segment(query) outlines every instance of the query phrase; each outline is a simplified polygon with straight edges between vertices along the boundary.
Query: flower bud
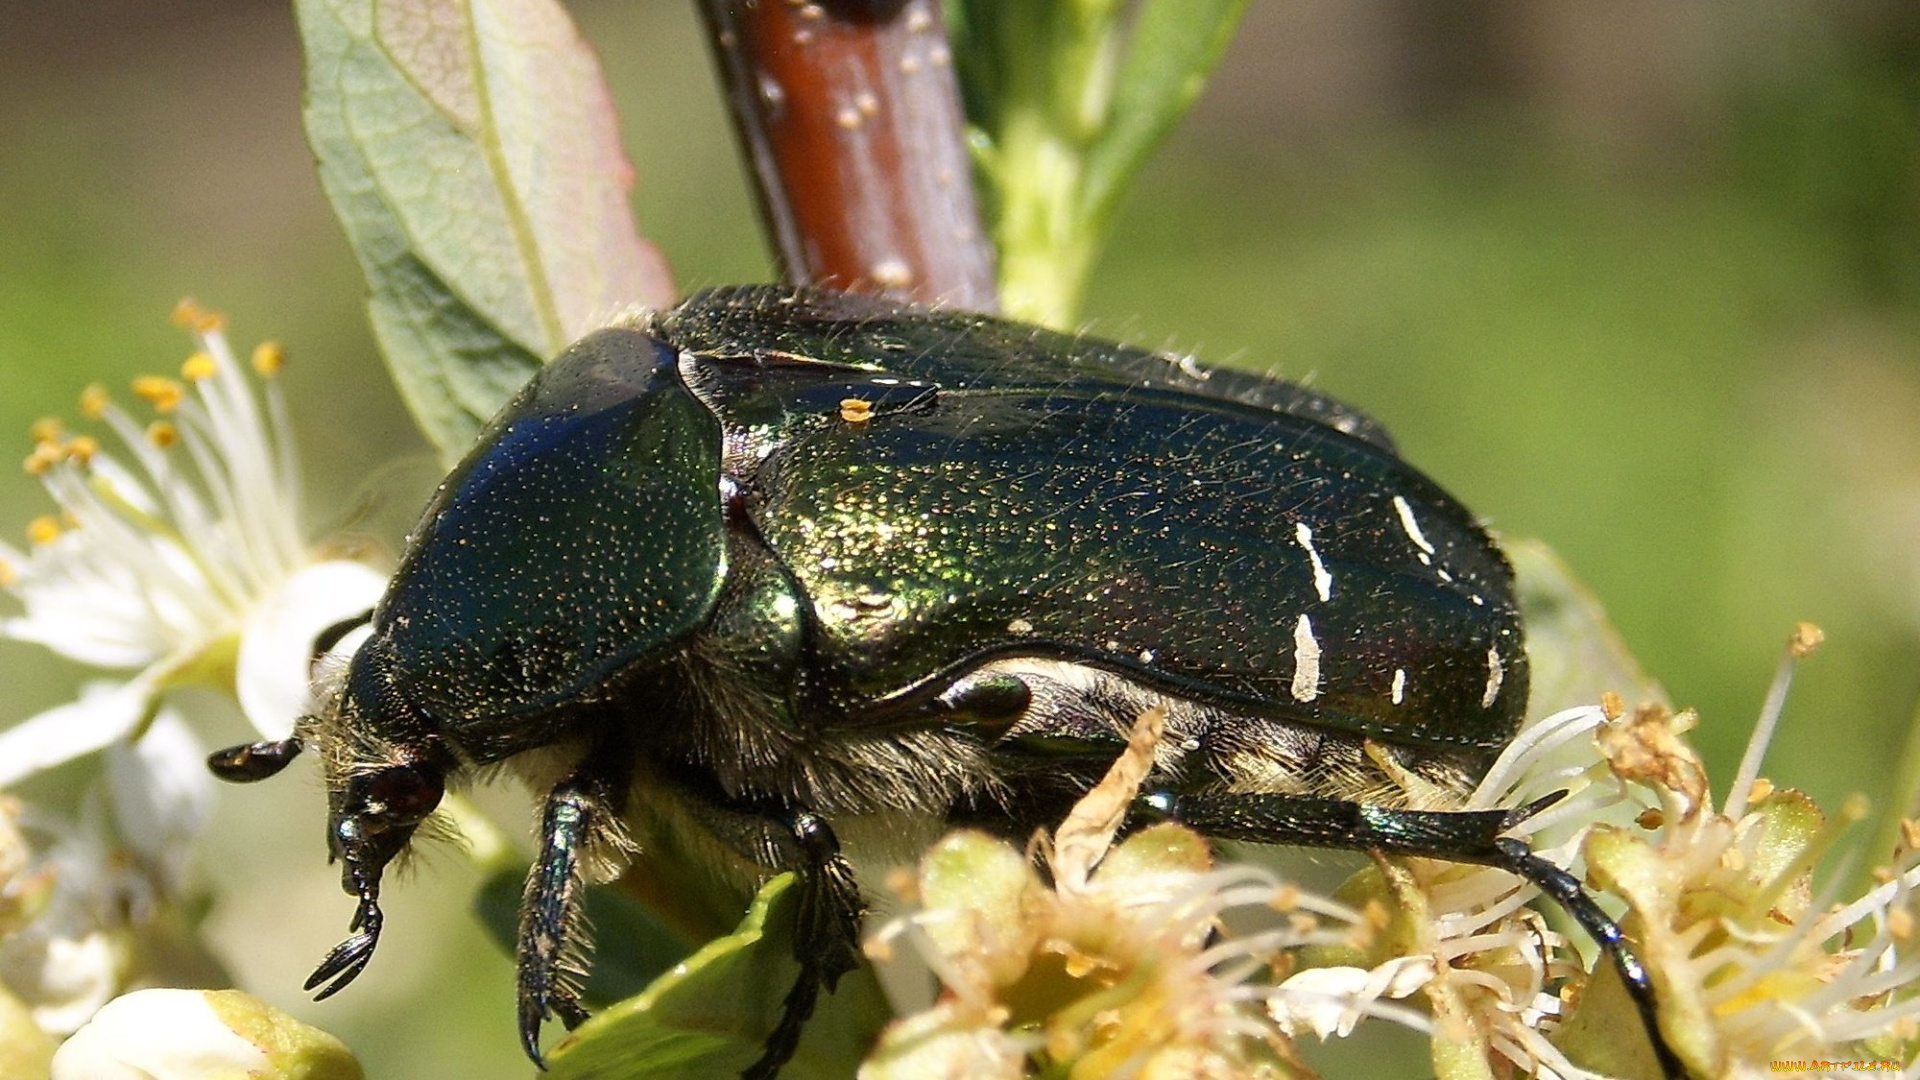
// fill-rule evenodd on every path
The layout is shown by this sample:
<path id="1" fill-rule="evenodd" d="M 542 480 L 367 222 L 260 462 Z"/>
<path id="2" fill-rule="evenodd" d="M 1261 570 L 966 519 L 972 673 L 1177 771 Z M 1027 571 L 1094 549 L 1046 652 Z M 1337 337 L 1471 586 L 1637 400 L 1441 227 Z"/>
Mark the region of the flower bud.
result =
<path id="1" fill-rule="evenodd" d="M 241 992 L 149 989 L 122 996 L 107 1004 L 54 1054 L 50 1080 L 337 1080 L 364 1080 L 364 1073 L 349 1051 L 333 1036 L 296 1020 Z"/>

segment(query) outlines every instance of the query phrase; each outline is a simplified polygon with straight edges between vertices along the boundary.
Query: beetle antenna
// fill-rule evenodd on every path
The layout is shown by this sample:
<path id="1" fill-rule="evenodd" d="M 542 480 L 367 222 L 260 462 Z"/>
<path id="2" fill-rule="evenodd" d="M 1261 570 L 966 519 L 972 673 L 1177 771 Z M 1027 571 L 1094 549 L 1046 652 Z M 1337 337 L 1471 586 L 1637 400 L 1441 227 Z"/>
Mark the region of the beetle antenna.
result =
<path id="1" fill-rule="evenodd" d="M 213 752 L 205 759 L 209 769 L 218 779 L 235 783 L 248 783 L 258 781 L 278 774 L 304 749 L 304 742 L 296 736 L 280 740 L 264 741 L 237 745 Z"/>
<path id="2" fill-rule="evenodd" d="M 313 668 L 351 632 L 371 622 L 374 613 L 371 608 L 360 613 L 340 620 L 322 629 L 313 640 L 309 656 L 309 669 Z"/>

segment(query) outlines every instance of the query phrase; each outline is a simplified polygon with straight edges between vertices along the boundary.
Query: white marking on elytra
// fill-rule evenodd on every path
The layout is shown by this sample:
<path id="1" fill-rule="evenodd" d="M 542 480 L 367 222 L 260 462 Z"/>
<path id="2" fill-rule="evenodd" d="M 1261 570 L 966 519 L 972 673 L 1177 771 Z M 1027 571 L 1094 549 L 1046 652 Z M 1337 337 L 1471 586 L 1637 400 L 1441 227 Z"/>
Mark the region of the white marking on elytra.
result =
<path id="1" fill-rule="evenodd" d="M 1404 497 L 1396 495 L 1392 500 L 1406 534 L 1424 556 L 1435 553 L 1435 548 L 1424 535 L 1414 515 L 1411 507 Z M 1431 562 L 1427 558 L 1421 558 L 1423 563 Z"/>
<path id="2" fill-rule="evenodd" d="M 1391 691 L 1391 700 L 1393 704 L 1398 705 L 1404 703 L 1406 686 L 1406 673 L 1404 669 L 1395 669 Z"/>
<path id="3" fill-rule="evenodd" d="M 1303 613 L 1297 621 L 1294 633 L 1294 653 L 1295 669 L 1291 686 L 1291 694 L 1295 700 L 1303 703 L 1312 701 L 1319 696 L 1321 649 L 1313 634 L 1309 617 Z"/>
<path id="4" fill-rule="evenodd" d="M 1325 566 L 1313 543 L 1312 529 L 1302 521 L 1296 524 L 1296 539 L 1310 559 L 1316 592 L 1321 602 L 1328 602 L 1331 598 L 1334 579 Z"/>
<path id="5" fill-rule="evenodd" d="M 1489 708 L 1494 703 L 1504 680 L 1504 665 L 1497 648 L 1490 647 L 1487 653 L 1488 671 L 1488 678 L 1481 702 L 1481 708 Z"/>

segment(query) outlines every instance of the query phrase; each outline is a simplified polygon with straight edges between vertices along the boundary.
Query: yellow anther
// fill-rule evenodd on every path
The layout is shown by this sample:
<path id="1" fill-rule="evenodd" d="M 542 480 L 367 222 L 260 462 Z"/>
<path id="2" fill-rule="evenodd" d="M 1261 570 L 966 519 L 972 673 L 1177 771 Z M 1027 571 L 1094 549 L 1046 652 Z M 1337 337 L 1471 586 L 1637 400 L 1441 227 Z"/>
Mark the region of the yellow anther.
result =
<path id="1" fill-rule="evenodd" d="M 82 391 L 79 402 L 82 415 L 92 419 L 98 419 L 104 414 L 111 401 L 110 396 L 104 387 L 98 384 L 91 384 Z"/>
<path id="2" fill-rule="evenodd" d="M 64 449 L 67 456 L 83 465 L 89 464 L 99 450 L 99 443 L 94 437 L 81 435 L 74 437 L 65 444 Z"/>
<path id="3" fill-rule="evenodd" d="M 0 559 L 0 587 L 8 587 L 18 582 L 18 573 L 11 564 L 4 559 Z"/>
<path id="4" fill-rule="evenodd" d="M 252 366 L 257 373 L 265 377 L 272 377 L 280 373 L 285 364 L 284 350 L 279 343 L 272 341 L 261 342 L 254 349 L 251 356 Z"/>
<path id="5" fill-rule="evenodd" d="M 50 544 L 60 537 L 63 531 L 61 524 L 56 518 L 50 515 L 43 515 L 30 522 L 27 528 L 27 535 L 30 542 L 36 545 Z"/>
<path id="6" fill-rule="evenodd" d="M 64 460 L 65 455 L 59 444 L 51 442 L 40 442 L 24 460 L 23 469 L 32 476 L 43 476 L 55 465 Z"/>
<path id="7" fill-rule="evenodd" d="M 1887 912 L 1887 929 L 1896 941 L 1905 942 L 1911 939 L 1915 928 L 1913 915 L 1907 910 L 1900 908 L 1893 908 Z"/>
<path id="8" fill-rule="evenodd" d="M 1625 712 L 1625 702 L 1617 692 L 1607 691 L 1601 695 L 1600 705 L 1604 716 L 1610 721 L 1618 721 Z"/>
<path id="9" fill-rule="evenodd" d="M 199 305 L 197 301 L 186 297 L 177 304 L 171 315 L 171 320 L 174 324 L 190 330 L 196 333 L 205 334 L 221 329 L 224 325 L 224 317 Z"/>
<path id="10" fill-rule="evenodd" d="M 1665 816 L 1660 808 L 1649 807 L 1641 812 L 1634 820 L 1637 825 L 1646 830 L 1656 830 L 1664 824 Z"/>
<path id="11" fill-rule="evenodd" d="M 1748 796 L 1748 805 L 1756 805 L 1764 801 L 1771 796 L 1775 789 L 1775 785 L 1768 779 L 1764 777 L 1757 777 L 1751 785 Z"/>
<path id="12" fill-rule="evenodd" d="M 30 436 L 36 444 L 60 442 L 65 433 L 64 425 L 58 417 L 48 416 L 37 420 L 30 425 L 29 430 Z"/>
<path id="13" fill-rule="evenodd" d="M 169 413 L 179 406 L 184 396 L 184 388 L 177 381 L 159 376 L 142 376 L 135 379 L 132 384 L 133 392 L 162 413 Z"/>
<path id="14" fill-rule="evenodd" d="M 191 382 L 198 382 L 211 377 L 217 373 L 218 365 L 212 356 L 205 352 L 196 352 L 183 363 L 180 372 L 181 377 Z"/>
<path id="15" fill-rule="evenodd" d="M 178 430 L 172 423 L 161 420 L 154 420 L 146 430 L 146 437 L 151 444 L 158 448 L 165 449 L 178 442 Z"/>
<path id="16" fill-rule="evenodd" d="M 1817 626 L 1809 622 L 1799 622 L 1789 640 L 1789 649 L 1795 659 L 1803 659 L 1815 651 L 1824 642 L 1824 632 Z"/>
<path id="17" fill-rule="evenodd" d="M 1366 925 L 1379 929 L 1384 929 L 1390 925 L 1391 916 L 1386 906 L 1376 899 L 1370 899 L 1364 907 L 1361 913 Z"/>

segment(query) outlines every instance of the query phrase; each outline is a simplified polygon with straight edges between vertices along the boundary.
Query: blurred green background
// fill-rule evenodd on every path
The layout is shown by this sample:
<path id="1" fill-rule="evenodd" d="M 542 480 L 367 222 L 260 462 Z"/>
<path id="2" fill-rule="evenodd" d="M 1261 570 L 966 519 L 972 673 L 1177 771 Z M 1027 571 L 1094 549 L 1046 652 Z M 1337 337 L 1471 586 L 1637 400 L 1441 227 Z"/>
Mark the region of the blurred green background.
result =
<path id="1" fill-rule="evenodd" d="M 1825 627 L 1828 646 L 1803 668 L 1766 773 L 1828 802 L 1857 789 L 1883 808 L 1908 796 L 1888 789 L 1920 684 L 1920 11 L 1901 0 L 1634 0 L 1606 6 L 1400 0 L 1272 0 L 1254 5 L 1208 96 L 1135 188 L 1093 284 L 1086 319 L 1097 332 L 1314 381 L 1387 421 L 1406 453 L 1504 532 L 1549 540 L 1608 607 L 1630 647 L 1679 702 L 1700 708 L 1710 769 L 1725 786 L 1793 621 Z M 164 317 L 187 293 L 229 314 L 237 346 L 271 336 L 286 344 L 316 531 L 344 524 L 369 489 L 387 496 L 390 539 L 427 488 L 424 451 L 384 378 L 365 325 L 358 272 L 315 182 L 300 129 L 298 47 L 289 11 L 249 0 L 7 0 L 0 20 L 0 421 L 24 457 L 31 420 L 73 413 L 81 386 L 176 368 L 188 342 Z M 323 854 L 318 784 L 306 780 L 223 794 L 204 860 L 218 897 L 210 927 L 241 985 L 346 1037 L 378 1076 L 483 1078 L 527 1075 L 512 1037 L 510 969 L 461 915 L 473 881 L 451 854 L 391 892 L 391 936 L 368 976 L 336 1002 L 306 1004 L 297 985 L 350 915 Z M 572 7 L 609 69 L 638 176 L 638 215 L 687 288 L 768 277 L 768 262 L 688 4 L 602 0 Z M 1 724 L 69 697 L 79 674 L 21 646 L 0 644 Z M 9 469 L 0 480 L 0 528 L 17 530 L 48 506 L 27 476 Z M 209 739 L 242 736 L 239 720 L 220 714 Z M 501 816 L 520 828 L 520 797 L 504 793 Z"/>

